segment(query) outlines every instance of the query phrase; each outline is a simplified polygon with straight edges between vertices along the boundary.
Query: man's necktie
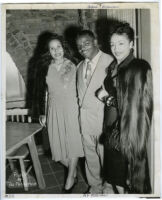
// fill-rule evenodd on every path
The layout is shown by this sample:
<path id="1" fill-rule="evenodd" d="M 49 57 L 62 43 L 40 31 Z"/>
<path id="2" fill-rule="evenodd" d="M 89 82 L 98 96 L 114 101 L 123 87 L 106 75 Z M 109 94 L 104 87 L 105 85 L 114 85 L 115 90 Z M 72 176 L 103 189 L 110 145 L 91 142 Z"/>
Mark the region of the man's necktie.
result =
<path id="1" fill-rule="evenodd" d="M 91 64 L 89 60 L 87 63 L 85 77 L 87 87 L 89 83 L 91 78 Z"/>

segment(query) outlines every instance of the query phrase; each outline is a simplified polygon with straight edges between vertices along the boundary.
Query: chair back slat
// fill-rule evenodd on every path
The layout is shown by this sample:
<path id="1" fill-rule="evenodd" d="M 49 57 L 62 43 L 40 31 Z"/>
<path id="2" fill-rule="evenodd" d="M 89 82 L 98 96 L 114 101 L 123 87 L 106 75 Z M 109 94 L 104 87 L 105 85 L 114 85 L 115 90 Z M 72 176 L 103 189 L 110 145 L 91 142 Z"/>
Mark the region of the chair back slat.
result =
<path id="1" fill-rule="evenodd" d="M 31 116 L 28 116 L 27 120 L 28 118 L 28 123 L 31 123 L 32 121 L 32 120 Z"/>
<path id="2" fill-rule="evenodd" d="M 11 120 L 13 123 L 14 119 L 14 115 L 11 115 Z"/>
<path id="3" fill-rule="evenodd" d="M 24 123 L 25 121 L 25 116 L 23 114 L 21 117 L 22 122 Z"/>
<path id="4" fill-rule="evenodd" d="M 16 121 L 19 122 L 19 115 L 16 115 Z"/>

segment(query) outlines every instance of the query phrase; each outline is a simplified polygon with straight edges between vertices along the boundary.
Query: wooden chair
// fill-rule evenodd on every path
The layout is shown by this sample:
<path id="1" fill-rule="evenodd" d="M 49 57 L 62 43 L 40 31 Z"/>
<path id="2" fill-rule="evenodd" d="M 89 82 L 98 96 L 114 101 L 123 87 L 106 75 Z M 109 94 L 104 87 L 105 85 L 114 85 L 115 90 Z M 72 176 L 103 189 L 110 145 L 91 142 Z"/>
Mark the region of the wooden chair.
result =
<path id="1" fill-rule="evenodd" d="M 31 165 L 26 171 L 25 162 L 25 160 L 29 154 L 29 150 L 27 146 L 28 145 L 22 145 L 22 146 L 13 152 L 8 155 L 6 155 L 6 159 L 8 159 L 11 170 L 14 171 L 14 160 L 19 160 L 21 172 L 24 188 L 25 191 L 28 191 L 29 187 L 28 189 L 29 183 L 28 185 L 28 180 L 27 176 L 30 171 L 32 167 Z M 12 109 L 6 110 L 6 115 L 7 121 L 18 122 L 27 123 L 31 123 L 32 121 L 31 116 L 29 116 L 29 111 L 30 110 L 26 109 L 14 108 L 16 109 Z"/>

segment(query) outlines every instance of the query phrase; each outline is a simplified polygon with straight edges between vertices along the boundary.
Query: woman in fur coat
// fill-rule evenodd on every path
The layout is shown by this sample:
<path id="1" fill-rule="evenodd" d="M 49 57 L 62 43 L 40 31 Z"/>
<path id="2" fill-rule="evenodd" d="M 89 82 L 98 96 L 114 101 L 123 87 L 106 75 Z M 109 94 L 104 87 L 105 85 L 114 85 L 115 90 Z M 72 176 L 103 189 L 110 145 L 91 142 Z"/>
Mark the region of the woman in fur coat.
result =
<path id="1" fill-rule="evenodd" d="M 125 190 L 130 193 L 151 193 L 151 188 L 150 184 L 147 154 L 147 141 L 150 133 L 152 114 L 153 107 L 152 96 L 152 77 L 150 65 L 144 60 L 135 58 L 133 54 L 134 32 L 132 28 L 126 23 L 120 23 L 114 30 L 111 35 L 110 40 L 111 51 L 115 58 L 115 59 L 108 68 L 108 73 L 106 78 L 104 81 L 104 86 L 107 93 L 106 102 L 104 127 L 105 145 L 105 159 L 104 166 L 105 178 L 108 186 L 118 193 L 124 193 Z M 100 92 L 100 97 L 102 92 Z"/>

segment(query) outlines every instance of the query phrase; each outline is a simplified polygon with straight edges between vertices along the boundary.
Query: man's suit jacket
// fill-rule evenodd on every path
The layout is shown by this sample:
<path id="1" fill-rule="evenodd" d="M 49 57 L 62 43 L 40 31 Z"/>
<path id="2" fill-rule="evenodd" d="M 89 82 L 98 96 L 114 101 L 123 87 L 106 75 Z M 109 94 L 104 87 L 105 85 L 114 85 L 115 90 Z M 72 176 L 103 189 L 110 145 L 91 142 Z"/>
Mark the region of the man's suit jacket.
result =
<path id="1" fill-rule="evenodd" d="M 97 64 L 94 72 L 93 73 L 90 81 L 88 86 L 88 88 L 84 82 L 83 75 L 83 71 L 84 61 L 82 61 L 78 64 L 77 77 L 77 86 L 79 99 L 80 113 L 80 120 L 81 130 L 82 134 L 95 135 L 100 135 L 102 132 L 104 113 L 104 103 L 103 103 L 97 99 L 96 94 L 97 89 L 101 87 L 106 76 L 106 68 L 109 66 L 113 59 L 111 56 L 102 52 Z"/>

